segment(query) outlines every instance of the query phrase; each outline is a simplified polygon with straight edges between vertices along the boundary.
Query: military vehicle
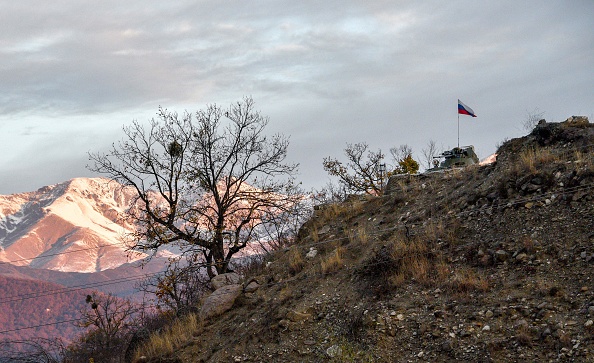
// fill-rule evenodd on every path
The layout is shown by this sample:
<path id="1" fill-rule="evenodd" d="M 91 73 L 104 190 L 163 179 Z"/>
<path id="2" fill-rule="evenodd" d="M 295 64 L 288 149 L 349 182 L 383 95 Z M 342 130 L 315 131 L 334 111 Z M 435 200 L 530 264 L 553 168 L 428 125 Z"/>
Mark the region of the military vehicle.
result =
<path id="1" fill-rule="evenodd" d="M 445 151 L 438 156 L 435 156 L 433 160 L 433 168 L 428 169 L 427 172 L 432 172 L 455 168 L 459 167 L 463 167 L 479 163 L 479 160 L 474 150 L 474 146 L 468 146 L 456 147 L 450 150 Z"/>

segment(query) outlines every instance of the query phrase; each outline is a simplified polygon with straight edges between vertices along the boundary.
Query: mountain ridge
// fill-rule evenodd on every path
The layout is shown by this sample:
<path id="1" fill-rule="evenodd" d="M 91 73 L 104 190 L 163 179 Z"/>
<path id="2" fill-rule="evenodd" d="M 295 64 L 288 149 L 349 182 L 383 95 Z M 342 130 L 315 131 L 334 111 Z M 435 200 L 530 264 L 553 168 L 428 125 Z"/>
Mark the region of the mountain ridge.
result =
<path id="1" fill-rule="evenodd" d="M 133 230 L 132 226 L 117 217 L 127 209 L 134 195 L 133 191 L 105 178 L 75 178 L 65 182 L 43 187 L 36 191 L 5 196 L 0 196 L 0 262 L 9 262 L 20 266 L 24 265 L 67 272 L 96 272 L 117 267 L 127 262 L 144 258 L 141 254 L 129 259 L 126 255 L 126 249 L 121 237 Z"/>

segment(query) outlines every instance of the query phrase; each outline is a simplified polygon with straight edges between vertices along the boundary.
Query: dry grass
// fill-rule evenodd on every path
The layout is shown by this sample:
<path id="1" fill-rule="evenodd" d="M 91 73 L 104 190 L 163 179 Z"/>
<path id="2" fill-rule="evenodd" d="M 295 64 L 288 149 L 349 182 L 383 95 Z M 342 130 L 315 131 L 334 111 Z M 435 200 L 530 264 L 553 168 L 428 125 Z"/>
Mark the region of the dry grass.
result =
<path id="1" fill-rule="evenodd" d="M 357 229 L 353 230 L 349 230 L 347 234 L 348 235 L 348 239 L 350 244 L 358 244 L 367 245 L 369 241 L 369 236 L 367 231 L 365 227 L 360 225 Z"/>
<path id="2" fill-rule="evenodd" d="M 441 219 L 436 219 L 438 220 L 433 220 L 428 223 L 427 224 L 424 229 L 424 233 L 428 240 L 435 241 L 439 239 L 444 238 L 446 230 L 444 225 L 444 221 Z"/>
<path id="3" fill-rule="evenodd" d="M 175 351 L 184 346 L 202 329 L 202 324 L 196 314 L 191 314 L 177 321 L 160 333 L 152 334 L 148 341 L 140 346 L 136 351 L 134 361 L 139 361 L 142 355 L 149 359 L 172 355 Z"/>
<path id="4" fill-rule="evenodd" d="M 310 234 L 311 238 L 314 243 L 318 243 L 319 241 L 318 225 L 314 225 L 311 230 Z"/>
<path id="5" fill-rule="evenodd" d="M 340 215 L 341 212 L 344 207 L 342 204 L 337 203 L 334 203 L 327 205 L 322 208 L 319 215 L 322 220 L 330 220 L 335 218 Z"/>
<path id="6" fill-rule="evenodd" d="M 578 164 L 582 167 L 587 170 L 592 170 L 594 167 L 594 159 L 592 153 L 577 151 L 576 150 L 573 156 L 573 161 Z"/>
<path id="7" fill-rule="evenodd" d="M 445 218 L 441 218 L 430 221 L 424 228 L 423 233 L 427 240 L 434 241 L 441 239 L 453 245 L 457 244 L 459 235 L 461 231 L 462 226 L 460 221 L 456 218 L 451 218 L 446 220 Z M 443 213 L 447 216 L 448 215 L 452 214 L 451 210 L 445 209 Z"/>
<path id="8" fill-rule="evenodd" d="M 454 291 L 461 292 L 474 292 L 472 291 L 484 292 L 488 291 L 489 287 L 489 283 L 487 279 L 478 274 L 472 269 L 467 267 L 460 268 L 461 269 L 454 271 L 453 275 L 449 281 L 448 280 L 448 284 Z"/>
<path id="9" fill-rule="evenodd" d="M 327 275 L 337 271 L 341 269 L 344 264 L 343 255 L 344 251 L 342 247 L 338 247 L 332 252 L 331 252 L 329 256 L 321 261 L 321 271 L 323 275 Z"/>
<path id="10" fill-rule="evenodd" d="M 294 275 L 300 272 L 305 266 L 305 261 L 301 253 L 297 247 L 295 246 L 294 246 L 289 250 L 288 254 L 288 258 L 289 258 L 288 264 L 289 272 L 293 275 Z"/>
<path id="11" fill-rule="evenodd" d="M 529 148 L 520 152 L 518 161 L 517 166 L 519 172 L 525 172 L 536 173 L 538 167 L 544 164 L 547 164 L 559 161 L 559 156 L 552 153 L 550 149 L 542 148 Z"/>
<path id="12" fill-rule="evenodd" d="M 392 259 L 398 263 L 400 267 L 396 277 L 395 281 L 399 281 L 403 278 L 411 278 L 419 282 L 424 283 L 429 282 L 430 273 L 432 268 L 430 261 L 428 259 L 428 247 L 425 242 L 418 240 L 408 242 L 402 239 L 399 239 L 393 244 L 391 254 Z M 402 277 L 397 276 L 402 274 Z"/>
<path id="13" fill-rule="evenodd" d="M 450 267 L 446 262 L 441 259 L 435 264 L 435 277 L 437 282 L 440 282 L 448 280 L 447 279 L 450 275 Z"/>

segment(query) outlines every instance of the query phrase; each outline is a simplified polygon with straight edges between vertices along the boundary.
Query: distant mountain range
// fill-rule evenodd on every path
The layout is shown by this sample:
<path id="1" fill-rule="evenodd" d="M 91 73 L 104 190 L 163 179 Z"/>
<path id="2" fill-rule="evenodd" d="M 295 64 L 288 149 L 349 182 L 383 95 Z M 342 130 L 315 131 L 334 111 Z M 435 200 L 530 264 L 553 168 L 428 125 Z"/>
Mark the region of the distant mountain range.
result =
<path id="1" fill-rule="evenodd" d="M 41 188 L 37 191 L 10 195 L 0 195 L 0 262 L 6 262 L 14 265 L 68 272 L 97 272 L 115 268 L 129 262 L 122 239 L 124 234 L 132 231 L 132 226 L 117 219 L 118 215 L 126 209 L 134 195 L 132 190 L 104 178 L 77 178 L 61 183 Z M 134 256 L 135 261 L 143 256 Z"/>
<path id="2" fill-rule="evenodd" d="M 43 187 L 36 191 L 10 195 L 0 195 L 0 310 L 0 340 L 17 340 L 38 337 L 44 338 L 57 337 L 72 339 L 81 331 L 71 323 L 56 323 L 76 319 L 88 293 L 94 290 L 119 296 L 140 299 L 134 286 L 147 275 L 161 272 L 167 264 L 165 258 L 157 257 L 140 269 L 138 262 L 143 256 L 138 254 L 132 259 L 128 259 L 122 239 L 124 234 L 132 231 L 133 227 L 117 217 L 125 210 L 134 196 L 133 191 L 105 178 L 77 178 L 59 184 Z"/>

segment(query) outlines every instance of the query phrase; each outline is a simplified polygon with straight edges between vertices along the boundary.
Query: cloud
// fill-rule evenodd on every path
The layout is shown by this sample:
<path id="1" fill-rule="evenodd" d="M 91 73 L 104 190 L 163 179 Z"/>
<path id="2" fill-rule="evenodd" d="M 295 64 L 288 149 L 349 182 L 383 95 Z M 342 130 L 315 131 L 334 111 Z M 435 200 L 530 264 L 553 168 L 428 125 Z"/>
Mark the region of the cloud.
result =
<path id="1" fill-rule="evenodd" d="M 418 152 L 430 137 L 447 146 L 455 143 L 455 103 L 458 97 L 473 107 L 480 117 L 471 124 L 463 123 L 462 139 L 475 144 L 481 157 L 492 152 L 498 141 L 518 134 L 517 126 L 527 110 L 537 107 L 558 121 L 576 113 L 592 114 L 594 45 L 594 4 L 590 1 L 513 2 L 433 1 L 268 1 L 227 3 L 199 1 L 158 2 L 154 1 L 46 2 L 34 0 L 26 3 L 3 1 L 0 24 L 0 139 L 5 157 L 0 168 L 16 173 L 15 160 L 27 160 L 29 178 L 42 185 L 47 174 L 66 175 L 82 171 L 89 145 L 73 143 L 68 156 L 53 150 L 74 136 L 93 134 L 93 147 L 112 144 L 118 133 L 102 131 L 114 130 L 134 119 L 150 119 L 159 105 L 178 110 L 202 108 L 206 103 L 226 104 L 251 94 L 262 112 L 271 116 L 270 130 L 291 134 L 295 153 L 291 157 L 302 164 L 304 180 L 311 186 L 326 178 L 320 166 L 323 156 L 340 155 L 346 143 L 364 141 L 383 149 L 408 142 Z M 50 168 L 49 157 L 60 161 L 61 174 Z M 13 190 L 3 184 L 0 194 Z M 42 153 L 37 143 L 45 145 Z"/>

